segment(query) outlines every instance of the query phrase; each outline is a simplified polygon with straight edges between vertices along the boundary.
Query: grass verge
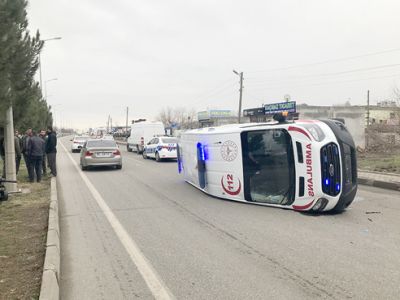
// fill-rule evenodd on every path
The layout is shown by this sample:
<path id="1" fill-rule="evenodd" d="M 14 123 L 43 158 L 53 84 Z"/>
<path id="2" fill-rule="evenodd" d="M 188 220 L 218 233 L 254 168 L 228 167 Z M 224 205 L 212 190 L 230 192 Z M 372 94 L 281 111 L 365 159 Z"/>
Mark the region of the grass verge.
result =
<path id="1" fill-rule="evenodd" d="M 358 156 L 358 166 L 360 169 L 379 172 L 396 173 L 400 174 L 400 151 L 389 153 L 363 153 Z"/>
<path id="2" fill-rule="evenodd" d="M 26 167 L 21 161 L 20 171 L 17 177 L 18 183 L 18 188 L 22 189 L 24 193 L 10 195 L 8 201 L 0 202 L 0 299 L 35 299 L 39 298 L 44 259 L 50 197 L 50 179 L 44 176 L 41 183 L 29 183 Z M 2 163 L 0 163 L 0 170 L 2 170 Z"/>

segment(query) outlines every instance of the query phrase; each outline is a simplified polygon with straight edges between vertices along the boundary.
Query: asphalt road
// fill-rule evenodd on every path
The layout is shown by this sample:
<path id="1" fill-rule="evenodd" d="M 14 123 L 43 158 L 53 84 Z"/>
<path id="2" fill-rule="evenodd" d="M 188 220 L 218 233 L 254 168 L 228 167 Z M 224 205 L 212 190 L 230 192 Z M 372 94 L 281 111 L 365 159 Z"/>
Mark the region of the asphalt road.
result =
<path id="1" fill-rule="evenodd" d="M 58 185 L 61 207 L 61 299 L 132 299 L 136 298 L 217 299 L 400 299 L 400 193 L 361 186 L 355 201 L 347 212 L 337 215 L 312 216 L 293 211 L 232 202 L 210 197 L 184 182 L 178 173 L 176 163 L 159 163 L 125 151 L 122 145 L 123 170 L 100 169 L 84 172 L 85 180 L 76 166 L 80 154 L 69 154 L 60 144 L 58 155 Z M 60 141 L 70 150 L 70 141 L 64 138 Z"/>

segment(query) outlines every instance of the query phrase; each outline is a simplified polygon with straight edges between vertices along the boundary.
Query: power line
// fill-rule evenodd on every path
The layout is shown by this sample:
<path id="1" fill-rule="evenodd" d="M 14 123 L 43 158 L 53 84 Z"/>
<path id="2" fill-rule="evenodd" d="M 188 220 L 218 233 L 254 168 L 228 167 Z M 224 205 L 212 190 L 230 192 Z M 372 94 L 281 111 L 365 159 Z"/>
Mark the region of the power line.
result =
<path id="1" fill-rule="evenodd" d="M 211 97 L 219 94 L 229 88 L 233 88 L 237 83 L 236 82 L 232 83 L 232 79 L 229 80 L 231 81 L 223 85 L 218 88 L 213 90 L 213 92 L 206 94 L 205 93 L 202 97 L 198 97 L 193 104 L 194 105 L 195 105 Z"/>
<path id="2" fill-rule="evenodd" d="M 354 73 L 368 71 L 375 70 L 379 70 L 389 68 L 399 67 L 400 65 L 400 64 L 389 64 L 387 65 L 383 65 L 365 68 L 361 68 L 357 69 L 343 71 L 330 73 L 315 74 L 298 76 L 294 76 L 286 77 L 289 79 L 279 79 L 277 80 L 271 79 L 255 82 L 251 82 L 250 80 L 250 84 L 255 85 L 259 85 L 264 83 L 267 82 L 285 81 L 295 79 L 300 79 L 318 77 L 326 77 L 340 75 Z"/>
<path id="3" fill-rule="evenodd" d="M 392 78 L 396 77 L 400 77 L 400 73 L 397 74 L 396 74 L 385 76 L 379 76 L 366 78 L 350 80 L 342 81 L 338 81 L 318 83 L 313 83 L 307 84 L 290 86 L 292 87 L 296 87 L 296 88 L 300 87 L 309 86 L 317 86 L 333 84 L 337 84 L 353 82 L 369 80 L 377 79 Z M 256 89 L 260 91 L 271 89 L 283 88 L 287 88 L 287 85 L 283 85 L 279 86 L 270 86 L 260 89 Z"/>
<path id="4" fill-rule="evenodd" d="M 343 61 L 352 60 L 365 57 L 373 56 L 381 54 L 396 52 L 400 52 L 400 48 L 393 48 L 395 49 L 391 49 L 382 51 L 374 52 L 356 56 L 345 57 L 343 58 L 333 59 L 312 63 L 303 64 L 299 65 L 295 65 L 284 67 L 270 69 L 251 71 L 246 73 L 254 73 L 271 72 L 285 70 L 298 68 L 314 66 L 319 65 L 326 64 L 334 62 L 338 62 Z"/>

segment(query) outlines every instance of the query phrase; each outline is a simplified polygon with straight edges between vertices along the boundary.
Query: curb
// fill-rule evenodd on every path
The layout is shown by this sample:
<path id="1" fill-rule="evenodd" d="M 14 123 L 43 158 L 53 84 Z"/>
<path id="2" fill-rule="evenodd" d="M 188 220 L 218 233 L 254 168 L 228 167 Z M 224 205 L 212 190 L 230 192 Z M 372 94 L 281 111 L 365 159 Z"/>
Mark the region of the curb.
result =
<path id="1" fill-rule="evenodd" d="M 392 182 L 382 181 L 370 179 L 362 178 L 358 178 L 357 183 L 358 181 L 358 184 L 376 187 L 384 189 L 394 190 L 396 191 L 400 191 L 400 183 L 396 182 Z"/>
<path id="2" fill-rule="evenodd" d="M 56 177 L 51 177 L 51 195 L 50 202 L 46 248 L 46 252 L 43 271 L 42 281 L 39 299 L 48 300 L 59 299 L 60 262 L 60 239 L 59 218 L 58 207 L 57 184 Z"/>

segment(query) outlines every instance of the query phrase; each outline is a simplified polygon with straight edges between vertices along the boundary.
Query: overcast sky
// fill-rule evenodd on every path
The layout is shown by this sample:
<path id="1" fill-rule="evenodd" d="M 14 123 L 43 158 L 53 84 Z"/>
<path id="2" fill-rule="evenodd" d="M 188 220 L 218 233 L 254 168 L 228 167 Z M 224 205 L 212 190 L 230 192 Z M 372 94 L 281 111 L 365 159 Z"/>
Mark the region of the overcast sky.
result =
<path id="1" fill-rule="evenodd" d="M 372 102 L 390 98 L 392 89 L 397 84 L 400 88 L 400 1 L 369 0 L 250 0 L 244 1 L 212 0 L 141 0 L 30 0 L 28 15 L 31 32 L 39 30 L 43 39 L 61 36 L 62 40 L 46 42 L 42 55 L 43 81 L 58 77 L 57 81 L 47 82 L 48 102 L 56 109 L 56 121 L 76 128 L 104 126 L 110 113 L 115 123 L 124 126 L 126 106 L 130 108 L 130 118 L 145 117 L 152 120 L 163 106 L 194 108 L 197 112 L 208 108 L 237 110 L 239 79 L 231 70 L 244 71 L 244 85 L 243 108 L 249 108 L 281 101 L 286 93 L 299 103 L 326 105 L 342 103 L 362 104 L 366 103 L 366 93 L 370 88 Z M 349 57 L 359 57 L 354 59 L 338 60 Z M 332 61 L 321 64 L 313 63 Z"/>

